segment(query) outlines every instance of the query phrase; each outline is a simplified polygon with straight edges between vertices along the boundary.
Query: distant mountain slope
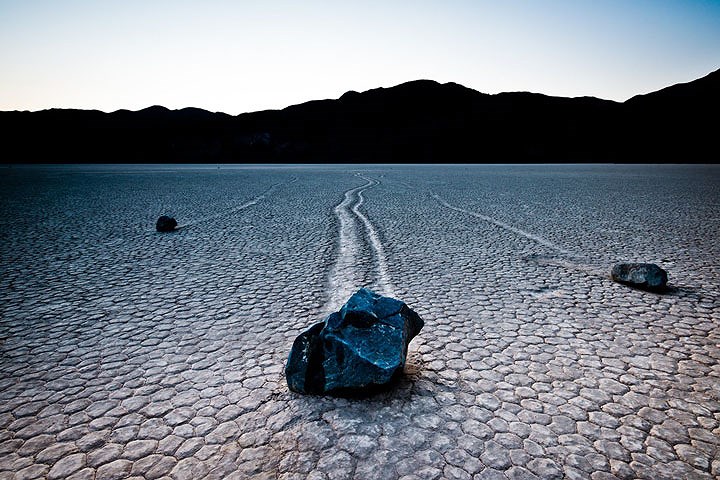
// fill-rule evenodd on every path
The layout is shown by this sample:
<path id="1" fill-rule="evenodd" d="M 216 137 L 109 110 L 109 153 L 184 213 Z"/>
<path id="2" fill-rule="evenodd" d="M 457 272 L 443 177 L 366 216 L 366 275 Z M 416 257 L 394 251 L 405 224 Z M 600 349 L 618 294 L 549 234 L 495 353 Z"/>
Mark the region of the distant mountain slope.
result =
<path id="1" fill-rule="evenodd" d="M 625 102 L 627 105 L 643 105 L 645 106 L 657 104 L 663 102 L 677 106 L 682 106 L 695 108 L 707 102 L 717 105 L 720 100 L 720 70 L 716 70 L 701 78 L 690 82 L 673 85 L 651 93 L 633 97 Z"/>
<path id="2" fill-rule="evenodd" d="M 324 160 L 343 159 L 350 161 L 408 161 L 473 162 L 496 161 L 539 161 L 551 157 L 560 162 L 577 158 L 600 159 L 610 152 L 606 149 L 600 154 L 585 148 L 589 129 L 607 116 L 614 103 L 595 99 L 569 99 L 522 93 L 487 95 L 453 83 L 443 84 L 421 79 L 386 89 L 376 89 L 363 93 L 348 92 L 336 101 L 329 100 L 292 106 L 278 112 L 273 120 L 274 132 L 292 145 L 308 146 L 301 153 L 309 153 Z"/>
<path id="3" fill-rule="evenodd" d="M 720 110 L 720 69 L 706 76 L 691 82 L 674 85 L 649 94 L 636 96 L 623 103 L 623 114 L 624 135 L 620 137 L 620 143 L 626 147 L 625 155 L 632 158 L 647 157 L 659 157 L 672 162 L 715 161 L 720 160 L 718 145 L 718 123 L 716 119 Z"/>
<path id="4" fill-rule="evenodd" d="M 36 112 L 0 112 L 4 162 L 455 162 L 558 162 L 613 161 L 641 162 L 676 161 L 708 162 L 717 158 L 712 117 L 720 103 L 720 70 L 692 82 L 676 85 L 620 103 L 590 97 L 568 98 L 521 92 L 487 95 L 454 83 L 440 84 L 430 80 L 417 80 L 389 88 L 378 88 L 361 93 L 350 91 L 335 100 L 316 100 L 278 110 L 255 112 L 233 116 L 192 108 L 172 111 L 158 105 L 135 112 L 124 110 L 112 112 L 55 109 Z"/>

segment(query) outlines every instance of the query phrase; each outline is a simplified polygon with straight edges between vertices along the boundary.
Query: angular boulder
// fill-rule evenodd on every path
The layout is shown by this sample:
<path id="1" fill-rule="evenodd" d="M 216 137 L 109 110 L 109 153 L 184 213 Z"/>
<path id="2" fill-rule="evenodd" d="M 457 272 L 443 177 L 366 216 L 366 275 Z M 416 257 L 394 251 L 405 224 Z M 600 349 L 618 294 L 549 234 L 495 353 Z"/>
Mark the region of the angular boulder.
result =
<path id="1" fill-rule="evenodd" d="M 159 232 L 168 232 L 172 231 L 177 227 L 177 223 L 175 219 L 164 215 L 159 217 L 156 223 L 156 230 Z"/>
<path id="2" fill-rule="evenodd" d="M 655 264 L 647 263 L 621 263 L 613 266 L 611 272 L 611 276 L 614 281 L 636 288 L 642 289 L 654 292 L 664 292 L 667 288 L 667 272 Z"/>
<path id="3" fill-rule="evenodd" d="M 332 313 L 322 322 L 316 324 L 296 338 L 288 358 L 285 373 L 289 388 L 294 391 L 307 394 L 360 394 L 371 391 L 376 387 L 386 385 L 404 369 L 409 341 L 416 336 L 424 325 L 420 316 L 401 301 L 376 294 L 368 289 L 362 288 L 351 297 L 339 312 Z"/>

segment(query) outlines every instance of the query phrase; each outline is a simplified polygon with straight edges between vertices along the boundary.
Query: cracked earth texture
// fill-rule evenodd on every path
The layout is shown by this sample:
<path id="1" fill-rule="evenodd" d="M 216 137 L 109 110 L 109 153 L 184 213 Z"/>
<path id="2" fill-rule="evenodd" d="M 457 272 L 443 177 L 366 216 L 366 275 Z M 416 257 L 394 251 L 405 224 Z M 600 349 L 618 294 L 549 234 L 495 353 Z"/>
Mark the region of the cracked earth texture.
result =
<path id="1" fill-rule="evenodd" d="M 357 166 L 287 167 L 283 168 L 106 166 L 6 167 L 0 177 L 0 479 L 230 478 L 331 479 L 711 479 L 720 477 L 720 169 L 707 166 Z M 395 389 L 364 399 L 303 396 L 288 391 L 282 369 L 295 336 L 344 302 L 361 285 L 404 300 L 423 317 L 427 325 L 411 344 L 405 375 Z M 661 295 L 631 289 L 609 280 L 610 266 L 619 261 L 654 262 L 669 271 L 671 292 Z M 154 221 L 162 214 L 175 215 L 182 228 L 168 235 L 154 232 Z"/>

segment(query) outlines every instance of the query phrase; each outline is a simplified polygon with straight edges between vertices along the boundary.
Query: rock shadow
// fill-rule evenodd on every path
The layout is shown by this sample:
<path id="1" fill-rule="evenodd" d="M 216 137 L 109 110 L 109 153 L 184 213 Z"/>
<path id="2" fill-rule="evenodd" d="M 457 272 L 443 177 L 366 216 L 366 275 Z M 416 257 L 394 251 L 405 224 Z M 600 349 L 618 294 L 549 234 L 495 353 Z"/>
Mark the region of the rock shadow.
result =
<path id="1" fill-rule="evenodd" d="M 440 381 L 433 376 L 425 375 L 421 359 L 417 358 L 412 362 L 408 361 L 403 371 L 396 372 L 389 383 L 382 385 L 374 385 L 361 389 L 350 389 L 336 390 L 330 393 L 321 393 L 303 394 L 294 392 L 288 388 L 284 376 L 281 380 L 286 390 L 282 395 L 288 399 L 325 400 L 341 399 L 371 405 L 375 403 L 384 404 L 399 400 L 407 403 L 418 397 L 434 396 L 440 393 L 456 391 L 460 387 L 451 385 L 446 382 Z M 430 389 L 418 386 L 423 383 L 432 385 Z"/>
<path id="2" fill-rule="evenodd" d="M 663 294 L 669 296 L 675 296 L 685 298 L 689 298 L 697 301 L 701 300 L 705 298 L 702 294 L 702 289 L 698 287 L 688 286 L 678 286 L 669 284 Z"/>
<path id="3" fill-rule="evenodd" d="M 615 280 L 612 277 L 608 276 L 607 279 L 615 283 L 632 290 L 641 292 L 663 296 L 673 293 L 675 291 L 675 287 L 668 285 L 664 287 L 659 287 L 651 288 L 639 286 L 629 283 L 627 283 Z"/>

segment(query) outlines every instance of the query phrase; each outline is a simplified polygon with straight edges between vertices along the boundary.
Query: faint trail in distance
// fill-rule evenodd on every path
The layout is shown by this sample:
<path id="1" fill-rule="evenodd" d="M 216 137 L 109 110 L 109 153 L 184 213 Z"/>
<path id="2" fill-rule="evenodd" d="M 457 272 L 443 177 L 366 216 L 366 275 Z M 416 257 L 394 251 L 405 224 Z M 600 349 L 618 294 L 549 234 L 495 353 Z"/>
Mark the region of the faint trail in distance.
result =
<path id="1" fill-rule="evenodd" d="M 246 201 L 240 205 L 215 214 L 200 218 L 178 226 L 177 229 L 180 229 L 195 225 L 238 212 L 256 204 L 268 197 L 275 189 L 281 185 L 285 184 L 289 185 L 297 181 L 297 177 L 295 177 L 286 182 L 279 182 L 272 185 L 266 189 L 260 194 Z"/>
<path id="2" fill-rule="evenodd" d="M 466 214 L 475 217 L 526 238 L 556 251 L 564 255 L 572 255 L 571 252 L 539 236 L 512 226 L 506 223 L 488 216 L 462 208 L 451 205 L 434 193 L 430 195 L 443 206 L 454 211 Z"/>
<path id="3" fill-rule="evenodd" d="M 556 257 L 538 256 L 532 258 L 533 261 L 556 265 L 569 269 L 581 271 L 587 274 L 602 277 L 608 277 L 608 273 L 598 267 L 581 261 L 581 257 L 576 254 L 553 243 L 539 236 L 521 229 L 512 226 L 506 223 L 486 215 L 459 207 L 451 205 L 436 194 L 431 192 L 431 196 L 442 206 L 451 210 L 469 215 L 526 238 L 557 252 L 560 256 Z M 528 256 L 525 260 L 532 259 Z"/>

